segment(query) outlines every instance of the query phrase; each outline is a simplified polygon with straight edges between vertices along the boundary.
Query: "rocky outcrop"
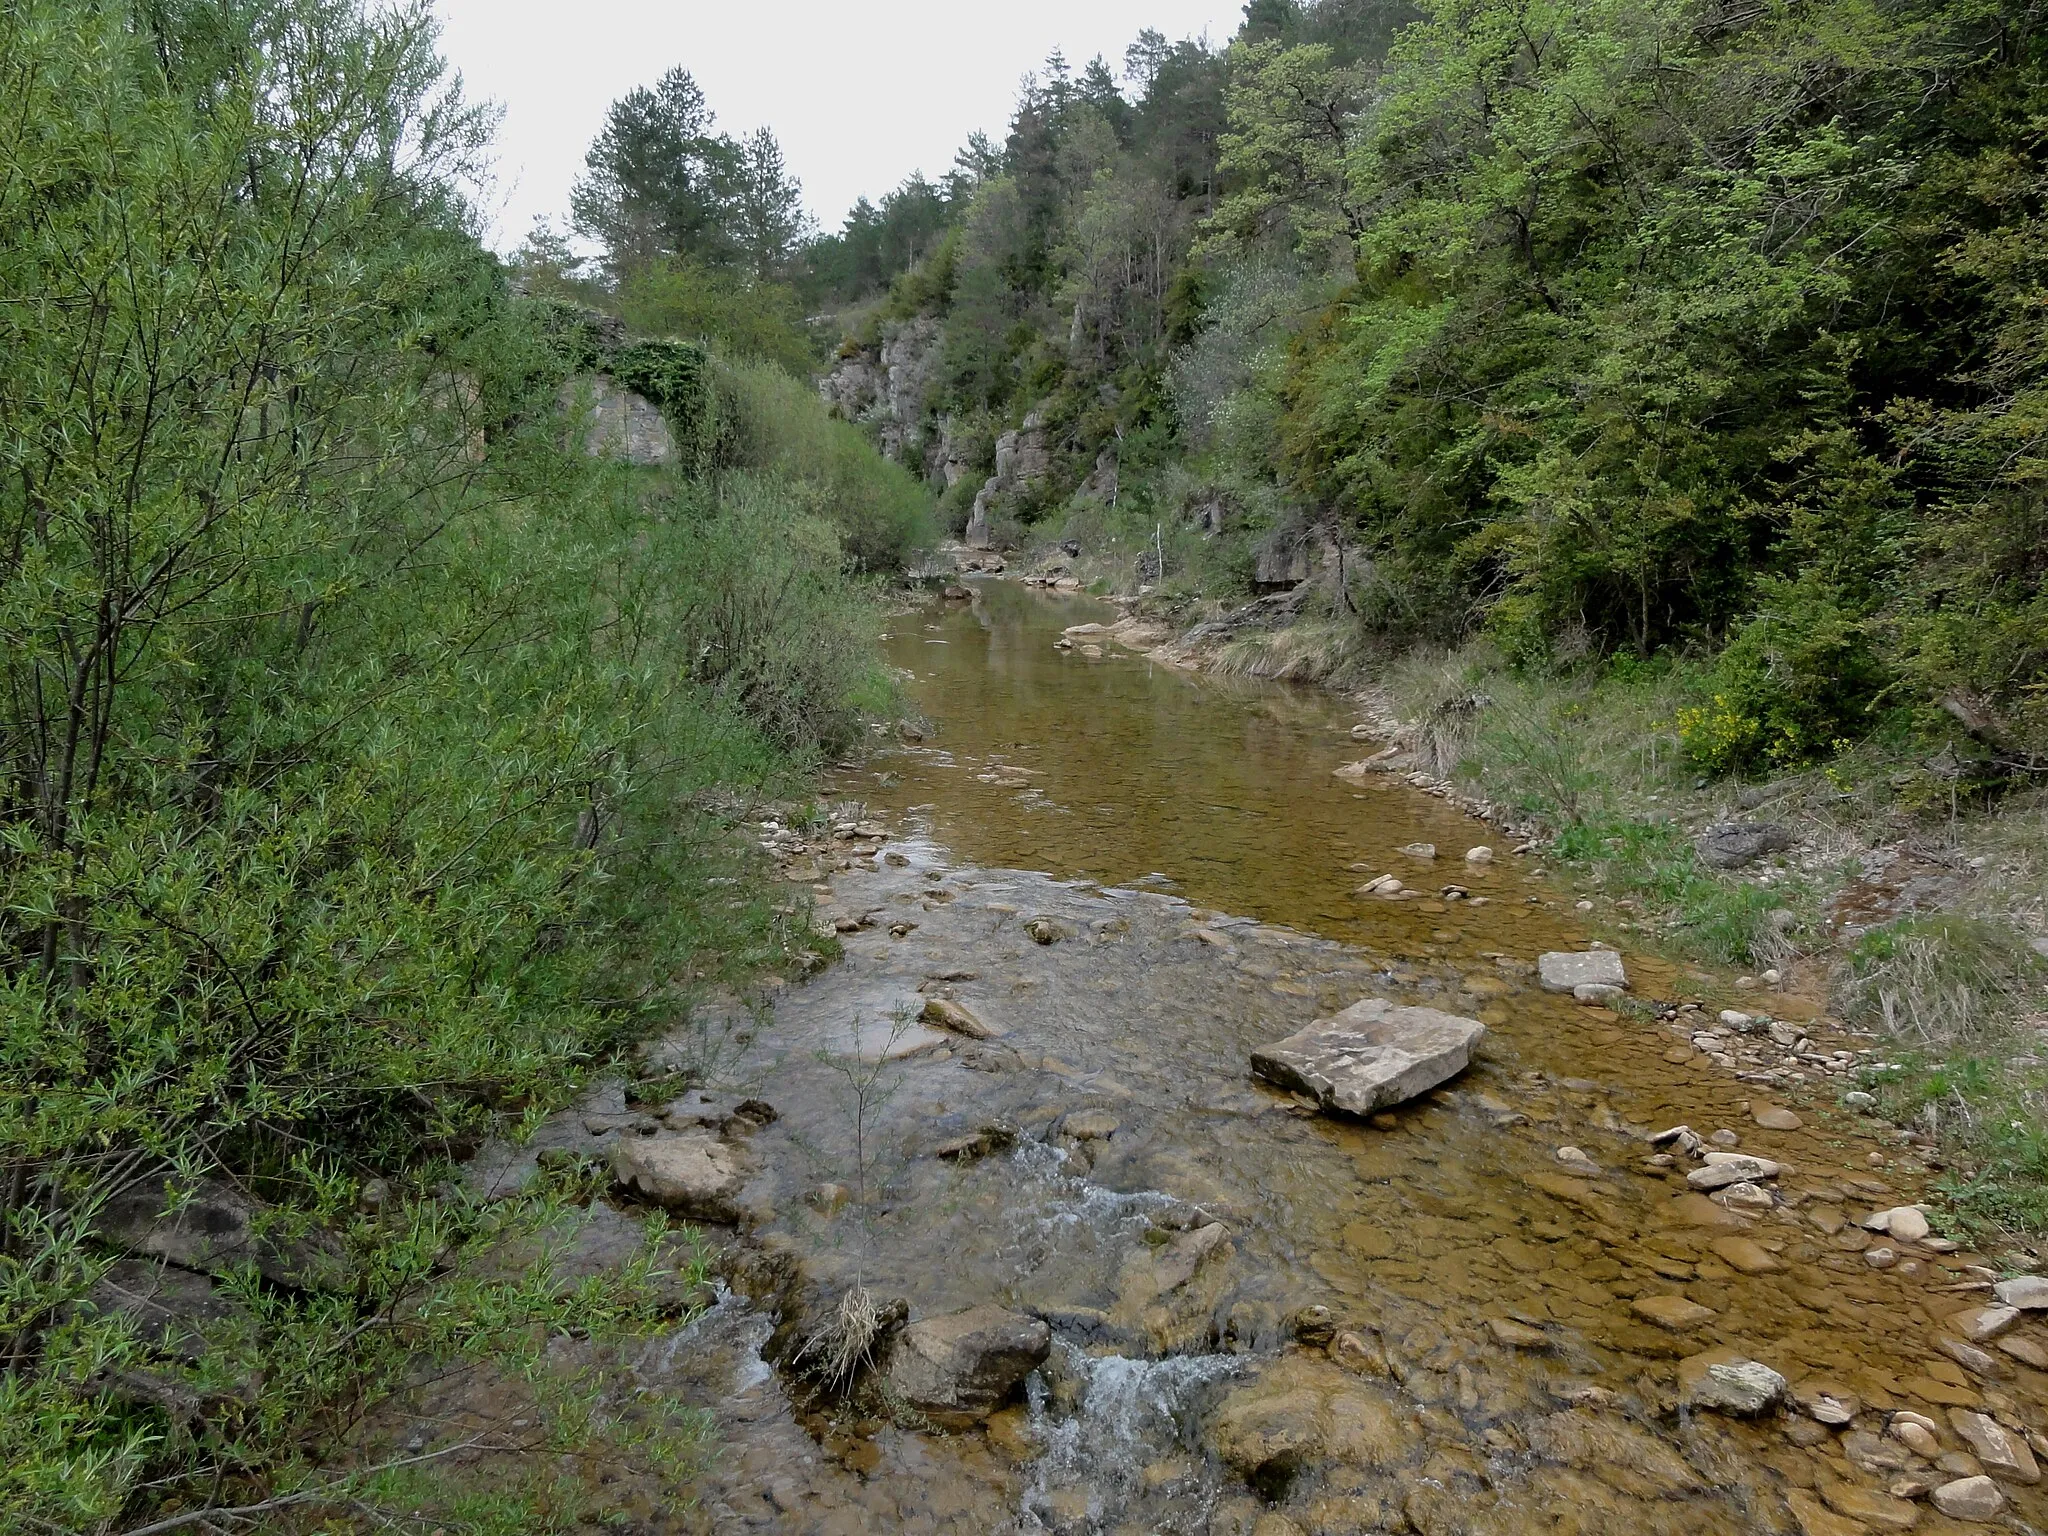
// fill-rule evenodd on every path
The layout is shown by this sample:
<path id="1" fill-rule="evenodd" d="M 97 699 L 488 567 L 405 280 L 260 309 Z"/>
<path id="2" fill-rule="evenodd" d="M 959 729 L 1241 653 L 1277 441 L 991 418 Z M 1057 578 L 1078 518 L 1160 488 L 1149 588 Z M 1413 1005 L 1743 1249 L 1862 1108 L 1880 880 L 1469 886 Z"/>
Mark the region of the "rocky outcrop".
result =
<path id="1" fill-rule="evenodd" d="M 675 438 L 661 410 L 647 399 L 620 386 L 607 374 L 575 375 L 563 384 L 559 399 L 560 407 L 582 426 L 583 451 L 589 456 L 618 458 L 634 465 L 648 467 L 676 464 L 679 456 Z"/>
<path id="2" fill-rule="evenodd" d="M 1041 412 L 1030 412 L 1020 428 L 998 437 L 995 450 L 995 471 L 975 498 L 963 541 L 969 548 L 982 549 L 990 546 L 989 517 L 996 498 L 1032 486 L 1050 475 L 1052 461 L 1050 442 Z"/>
<path id="3" fill-rule="evenodd" d="M 1051 1331 L 1044 1321 L 991 1305 L 912 1323 L 897 1336 L 886 1371 L 890 1387 L 907 1403 L 941 1423 L 955 1424 L 980 1418 L 1001 1407 L 1050 1353 Z"/>
<path id="4" fill-rule="evenodd" d="M 937 319 L 922 316 L 885 327 L 878 348 L 849 353 L 819 380 L 819 391 L 829 410 L 840 418 L 872 429 L 886 458 L 922 469 L 926 411 L 941 354 L 942 330 Z"/>
<path id="5" fill-rule="evenodd" d="M 1281 1086 L 1314 1096 L 1324 1108 L 1360 1117 L 1408 1100 L 1448 1080 L 1467 1066 L 1473 1049 L 1487 1032 L 1479 1021 L 1427 1008 L 1396 1006 L 1383 999 L 1366 999 L 1285 1039 L 1257 1049 L 1250 1056 L 1254 1073 Z"/>

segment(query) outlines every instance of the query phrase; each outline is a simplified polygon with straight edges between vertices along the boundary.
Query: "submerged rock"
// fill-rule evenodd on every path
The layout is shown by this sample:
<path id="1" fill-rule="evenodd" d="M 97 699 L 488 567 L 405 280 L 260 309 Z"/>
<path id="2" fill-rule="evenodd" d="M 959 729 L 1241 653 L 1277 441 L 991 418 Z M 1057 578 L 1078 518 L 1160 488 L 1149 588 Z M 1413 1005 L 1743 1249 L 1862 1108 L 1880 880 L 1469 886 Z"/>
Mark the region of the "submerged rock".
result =
<path id="1" fill-rule="evenodd" d="M 1045 1321 L 988 1305 L 953 1314 L 919 1321 L 906 1326 L 895 1342 L 888 1368 L 888 1383 L 906 1402 L 934 1418 L 956 1422 L 983 1417 L 1001 1407 L 1050 1353 L 1051 1333 Z"/>
<path id="2" fill-rule="evenodd" d="M 1609 987 L 1624 990 L 1629 986 L 1621 956 L 1617 951 L 1603 949 L 1581 952 L 1552 952 L 1541 955 L 1538 961 L 1539 983 L 1545 991 L 1574 994 L 1580 986 Z"/>
<path id="3" fill-rule="evenodd" d="M 1362 1117 L 1425 1093 L 1463 1070 L 1487 1028 L 1476 1020 L 1428 1008 L 1397 1006 L 1383 999 L 1366 999 L 1281 1041 L 1255 1049 L 1250 1056 L 1254 1073 L 1268 1081 L 1315 1097 L 1323 1108 Z"/>
<path id="4" fill-rule="evenodd" d="M 1696 1409 L 1709 1409 L 1741 1417 L 1754 1417 L 1774 1409 L 1784 1400 L 1788 1384 L 1781 1374 L 1758 1361 L 1743 1359 L 1702 1361 L 1698 1356 L 1681 1364 L 1680 1375 L 1685 1404 Z"/>

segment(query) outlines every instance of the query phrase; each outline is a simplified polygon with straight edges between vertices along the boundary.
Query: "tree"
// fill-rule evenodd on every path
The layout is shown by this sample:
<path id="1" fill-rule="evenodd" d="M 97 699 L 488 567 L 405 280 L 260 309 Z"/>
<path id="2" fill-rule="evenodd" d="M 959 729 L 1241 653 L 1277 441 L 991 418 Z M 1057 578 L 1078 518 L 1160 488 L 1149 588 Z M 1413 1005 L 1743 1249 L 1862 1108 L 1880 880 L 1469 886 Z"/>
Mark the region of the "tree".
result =
<path id="1" fill-rule="evenodd" d="M 755 277 L 764 280 L 785 272 L 800 243 L 815 229 L 803 206 L 800 184 L 788 174 L 778 142 L 764 126 L 739 143 L 732 157 L 727 187 L 727 233 Z"/>

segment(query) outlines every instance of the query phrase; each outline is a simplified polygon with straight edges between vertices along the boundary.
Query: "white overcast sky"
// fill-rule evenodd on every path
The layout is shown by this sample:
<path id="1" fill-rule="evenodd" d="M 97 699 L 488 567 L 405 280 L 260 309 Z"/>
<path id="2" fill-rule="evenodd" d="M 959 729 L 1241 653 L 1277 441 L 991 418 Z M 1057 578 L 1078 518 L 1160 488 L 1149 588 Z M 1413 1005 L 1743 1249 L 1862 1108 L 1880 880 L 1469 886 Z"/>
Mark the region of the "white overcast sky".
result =
<path id="1" fill-rule="evenodd" d="M 1207 33 L 1220 46 L 1235 32 L 1243 0 L 787 0 L 784 4 L 680 0 L 433 0 L 444 25 L 442 49 L 472 98 L 502 105 L 492 242 L 509 250 L 539 214 L 565 225 L 569 191 L 610 101 L 679 64 L 693 72 L 723 130 L 740 135 L 764 124 L 773 129 L 819 223 L 834 230 L 858 196 L 878 197 L 918 169 L 936 177 L 976 128 L 1001 138 L 1021 76 L 1059 47 L 1076 68 L 1099 52 L 1121 72 L 1124 47 L 1147 25 L 1175 39 Z"/>

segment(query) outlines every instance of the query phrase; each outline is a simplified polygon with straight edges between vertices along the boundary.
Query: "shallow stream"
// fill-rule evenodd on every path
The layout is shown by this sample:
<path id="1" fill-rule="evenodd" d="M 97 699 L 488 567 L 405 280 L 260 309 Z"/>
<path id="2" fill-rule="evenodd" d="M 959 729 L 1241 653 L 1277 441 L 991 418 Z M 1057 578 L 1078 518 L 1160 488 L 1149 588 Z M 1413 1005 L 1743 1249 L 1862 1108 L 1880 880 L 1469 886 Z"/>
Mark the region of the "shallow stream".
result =
<path id="1" fill-rule="evenodd" d="M 1976 1257 L 1872 1237 L 1859 1220 L 1918 1197 L 1920 1168 L 1836 1105 L 1851 1081 L 1812 1063 L 1771 1083 L 1744 1080 L 1650 1010 L 1617 1013 L 1538 990 L 1535 956 L 1588 945 L 1571 897 L 1487 827 L 1390 775 L 1346 781 L 1331 770 L 1363 754 L 1339 699 L 1199 678 L 1106 643 L 1057 650 L 1063 628 L 1115 617 L 1101 605 L 993 583 L 897 620 L 888 649 L 932 729 L 845 772 L 835 793 L 899 829 L 880 853 L 831 876 L 820 908 L 851 923 L 844 961 L 781 997 L 771 1026 L 734 1035 L 719 1067 L 730 1087 L 768 1098 L 781 1118 L 754 1138 L 765 1171 L 747 1191 L 755 1245 L 824 1294 L 856 1282 L 924 1317 L 993 1302 L 1049 1321 L 1055 1348 L 1021 1404 L 966 1432 L 800 1411 L 759 1361 L 766 1320 L 736 1298 L 697 1326 L 691 1350 L 654 1349 L 634 1368 L 639 1385 L 712 1401 L 726 1449 L 680 1528 L 797 1531 L 1318 1533 L 1967 1531 L 1925 1496 L 1974 1467 L 1950 1409 L 2048 1427 L 2040 1332 L 2028 1319 L 1964 1356 L 1944 1344 L 1990 1296 Z M 1370 995 L 1478 1016 L 1491 1030 L 1467 1074 L 1370 1125 L 1329 1118 L 1248 1076 L 1248 1050 Z M 1687 1188 L 1686 1161 L 1655 1167 L 1648 1134 L 1681 1123 L 1787 1165 L 1768 1209 L 1733 1210 Z M 1761 1360 L 1791 1381 L 1793 1403 L 1753 1421 L 1681 1406 L 1689 1384 L 1711 1360 Z M 1629 952 L 1637 998 L 1731 1003 L 1725 983 Z M 932 995 L 954 998 L 1003 1033 L 987 1042 L 931 1033 L 913 1018 Z M 2048 1520 L 2048 1502 L 2015 1475 L 2002 1479 L 2005 1523 Z M 1933 1423 L 1942 1466 L 1887 1431 L 1901 1409 Z M 1230 1239 L 1183 1274 L 1187 1233 L 1217 1220 Z M 1352 894 L 1379 872 L 1414 888 L 1407 900 Z M 976 1157 L 957 1148 L 991 1125 L 1018 1138 Z M 1790 1107 L 1798 1129 L 1764 1129 L 1757 1114 Z"/>

